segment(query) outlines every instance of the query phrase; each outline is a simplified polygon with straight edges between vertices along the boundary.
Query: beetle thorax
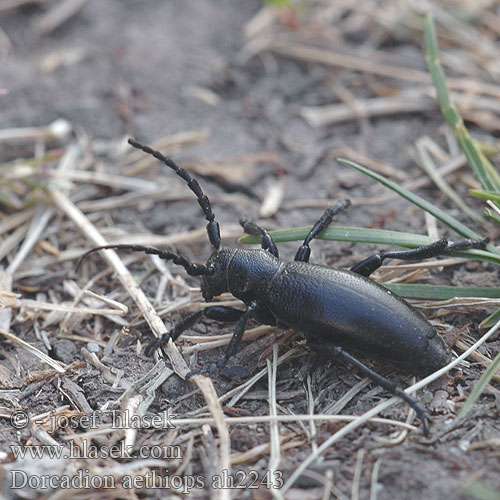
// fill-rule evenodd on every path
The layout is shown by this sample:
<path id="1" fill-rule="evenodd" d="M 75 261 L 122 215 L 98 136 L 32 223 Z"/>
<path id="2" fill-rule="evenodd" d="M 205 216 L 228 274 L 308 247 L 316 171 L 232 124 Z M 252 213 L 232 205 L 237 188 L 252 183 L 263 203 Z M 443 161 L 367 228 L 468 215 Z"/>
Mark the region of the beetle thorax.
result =
<path id="1" fill-rule="evenodd" d="M 248 304 L 251 300 L 262 300 L 269 284 L 278 270 L 280 265 L 280 260 L 272 255 L 267 251 L 261 249 L 257 250 L 253 249 L 251 250 L 237 249 L 232 257 L 228 267 L 227 278 L 228 290 L 236 297 Z"/>

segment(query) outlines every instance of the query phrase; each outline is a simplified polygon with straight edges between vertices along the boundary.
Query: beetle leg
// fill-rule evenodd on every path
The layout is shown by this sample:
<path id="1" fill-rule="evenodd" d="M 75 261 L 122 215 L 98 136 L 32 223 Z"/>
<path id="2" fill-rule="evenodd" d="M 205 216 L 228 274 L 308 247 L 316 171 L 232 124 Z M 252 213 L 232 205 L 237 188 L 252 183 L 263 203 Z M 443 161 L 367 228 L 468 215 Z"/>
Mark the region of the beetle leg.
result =
<path id="1" fill-rule="evenodd" d="M 367 277 L 381 266 L 385 259 L 420 260 L 438 256 L 446 253 L 450 251 L 468 249 L 483 249 L 488 242 L 489 238 L 481 239 L 467 239 L 461 240 L 455 243 L 449 243 L 446 239 L 442 239 L 425 246 L 409 250 L 386 252 L 382 252 L 376 255 L 369 257 L 351 268 L 351 271 Z"/>
<path id="2" fill-rule="evenodd" d="M 201 317 L 205 317 L 223 322 L 233 322 L 239 320 L 244 313 L 244 311 L 224 306 L 210 306 L 189 316 L 176 324 L 172 330 L 153 340 L 148 344 L 145 350 L 145 355 L 149 356 L 153 350 L 161 347 L 167 344 L 170 339 L 175 342 L 182 333 L 196 323 Z"/>
<path id="3" fill-rule="evenodd" d="M 272 237 L 267 230 L 248 220 L 243 218 L 242 217 L 239 221 L 243 229 L 246 234 L 257 235 L 261 235 L 261 245 L 262 249 L 269 251 L 275 257 L 279 258 L 279 252 L 277 247 Z"/>
<path id="4" fill-rule="evenodd" d="M 335 346 L 331 349 L 331 353 L 336 356 L 339 355 L 341 356 L 372 380 L 379 385 L 404 401 L 412 408 L 414 409 L 418 417 L 422 421 L 423 431 L 426 436 L 429 434 L 429 427 L 430 419 L 425 411 L 416 401 L 393 382 L 389 380 L 372 370 L 356 358 L 352 356 L 340 347 Z M 323 343 L 322 347 L 326 347 Z"/>
<path id="5" fill-rule="evenodd" d="M 242 312 L 232 337 L 226 349 L 224 356 L 217 362 L 211 365 L 192 370 L 186 375 L 186 379 L 188 379 L 195 374 L 207 374 L 212 375 L 215 371 L 219 370 L 225 366 L 230 358 L 237 352 L 241 339 L 245 331 L 248 320 L 250 316 L 257 307 L 257 303 L 254 301 L 249 304 L 244 312 Z"/>
<path id="6" fill-rule="evenodd" d="M 335 207 L 327 208 L 318 221 L 314 225 L 305 239 L 303 244 L 298 248 L 294 261 L 309 262 L 311 250 L 309 245 L 311 241 L 322 233 L 332 222 L 334 216 L 348 208 L 351 204 L 350 200 L 346 199 L 336 204 Z"/>

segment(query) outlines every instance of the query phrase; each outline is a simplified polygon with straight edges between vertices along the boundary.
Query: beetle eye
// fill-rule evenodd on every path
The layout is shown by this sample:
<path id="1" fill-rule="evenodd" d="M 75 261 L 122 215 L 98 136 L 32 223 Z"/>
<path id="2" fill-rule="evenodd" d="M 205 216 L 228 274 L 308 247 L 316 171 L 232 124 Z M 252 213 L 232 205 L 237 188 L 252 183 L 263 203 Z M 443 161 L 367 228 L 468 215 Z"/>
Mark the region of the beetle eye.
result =
<path id="1" fill-rule="evenodd" d="M 216 270 L 215 266 L 211 264 L 207 268 L 206 274 L 210 275 L 214 274 Z"/>

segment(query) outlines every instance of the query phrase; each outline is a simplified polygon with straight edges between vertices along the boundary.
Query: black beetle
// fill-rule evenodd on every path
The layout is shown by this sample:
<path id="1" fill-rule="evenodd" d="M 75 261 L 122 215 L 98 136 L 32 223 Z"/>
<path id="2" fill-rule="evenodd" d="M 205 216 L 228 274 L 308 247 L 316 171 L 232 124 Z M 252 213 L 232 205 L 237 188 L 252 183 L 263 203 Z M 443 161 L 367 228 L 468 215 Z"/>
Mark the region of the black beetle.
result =
<path id="1" fill-rule="evenodd" d="M 302 332 L 330 355 L 341 356 L 377 383 L 402 399 L 414 408 L 423 425 L 424 434 L 428 433 L 429 417 L 416 401 L 390 381 L 375 372 L 351 355 L 348 351 L 384 360 L 409 372 L 427 374 L 444 366 L 452 357 L 445 343 L 426 319 L 404 300 L 368 277 L 374 271 L 387 259 L 417 260 L 437 256 L 452 250 L 484 247 L 489 239 L 465 240 L 451 244 L 444 239 L 417 249 L 379 253 L 346 270 L 309 263 L 310 242 L 329 226 L 334 216 L 347 208 L 351 203 L 347 199 L 326 210 L 310 231 L 292 262 L 285 262 L 279 259 L 278 250 L 271 236 L 265 229 L 243 219 L 240 222 L 247 233 L 261 235 L 262 249 L 237 249 L 222 247 L 219 227 L 209 201 L 196 180 L 175 162 L 149 147 L 129 139 L 131 145 L 153 156 L 175 171 L 195 194 L 207 220 L 207 233 L 214 250 L 205 265 L 192 263 L 183 257 L 168 251 L 140 245 L 107 245 L 91 249 L 82 256 L 77 267 L 90 253 L 103 249 L 118 249 L 143 252 L 156 255 L 183 267 L 190 276 L 202 276 L 201 292 L 207 301 L 224 292 L 229 292 L 247 305 L 245 311 L 223 306 L 210 306 L 184 319 L 169 332 L 151 342 L 146 349 L 146 354 L 177 338 L 203 316 L 219 321 L 238 322 L 223 357 L 216 364 L 190 371 L 188 378 L 196 373 L 212 373 L 226 365 L 231 356 L 236 353 L 250 315 L 265 324 L 294 329 Z"/>

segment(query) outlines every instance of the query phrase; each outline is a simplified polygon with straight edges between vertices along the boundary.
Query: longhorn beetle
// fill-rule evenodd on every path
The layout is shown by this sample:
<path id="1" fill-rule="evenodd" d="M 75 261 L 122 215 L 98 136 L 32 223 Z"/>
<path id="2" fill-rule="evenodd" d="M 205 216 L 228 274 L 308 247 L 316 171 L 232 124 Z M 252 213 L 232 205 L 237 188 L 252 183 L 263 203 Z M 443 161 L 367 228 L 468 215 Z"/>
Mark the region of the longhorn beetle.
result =
<path id="1" fill-rule="evenodd" d="M 205 264 L 192 263 L 185 258 L 169 251 L 138 245 L 119 244 L 96 247 L 83 254 L 76 269 L 88 255 L 103 248 L 145 252 L 182 266 L 190 276 L 202 276 L 201 291 L 206 302 L 225 291 L 245 302 L 245 311 L 225 306 L 209 306 L 178 323 L 171 331 L 152 341 L 146 348 L 146 354 L 178 338 L 186 330 L 203 317 L 223 322 L 237 322 L 233 335 L 222 358 L 214 364 L 192 370 L 186 378 L 196 374 L 212 374 L 226 365 L 228 361 L 237 351 L 250 316 L 265 324 L 294 329 L 302 332 L 332 356 L 342 357 L 375 382 L 403 400 L 415 410 L 422 423 L 424 433 L 428 434 L 429 418 L 421 406 L 394 383 L 375 372 L 353 356 L 352 352 L 384 360 L 409 372 L 425 374 L 439 369 L 450 360 L 450 353 L 445 343 L 428 321 L 407 302 L 368 277 L 387 259 L 418 260 L 437 256 L 453 250 L 484 247 L 489 239 L 467 240 L 451 243 L 443 239 L 417 249 L 385 252 L 369 257 L 348 270 L 309 263 L 311 241 L 323 232 L 331 223 L 335 216 L 349 207 L 350 201 L 346 199 L 327 209 L 314 225 L 298 250 L 292 263 L 280 260 L 277 246 L 268 231 L 245 219 L 239 220 L 246 233 L 261 235 L 261 249 L 238 249 L 222 247 L 219 227 L 209 201 L 196 180 L 184 169 L 157 151 L 130 139 L 130 144 L 161 161 L 183 179 L 195 195 L 208 223 L 206 229 L 213 251 Z"/>

